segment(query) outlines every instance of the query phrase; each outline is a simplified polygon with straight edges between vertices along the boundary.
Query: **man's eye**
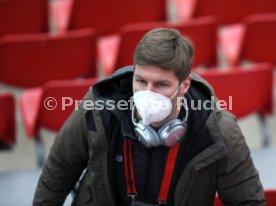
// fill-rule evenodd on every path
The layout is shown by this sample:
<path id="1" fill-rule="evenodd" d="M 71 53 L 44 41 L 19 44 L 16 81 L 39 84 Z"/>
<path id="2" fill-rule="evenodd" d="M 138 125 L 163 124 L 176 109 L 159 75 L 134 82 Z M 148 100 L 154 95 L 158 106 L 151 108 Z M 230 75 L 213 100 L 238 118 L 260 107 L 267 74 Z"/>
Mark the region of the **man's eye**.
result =
<path id="1" fill-rule="evenodd" d="M 167 87 L 168 85 L 164 83 L 158 83 L 158 85 L 157 83 L 158 87 Z"/>
<path id="2" fill-rule="evenodd" d="M 135 80 L 139 83 L 142 84 L 146 84 L 146 81 L 141 79 L 137 79 L 139 80 Z"/>

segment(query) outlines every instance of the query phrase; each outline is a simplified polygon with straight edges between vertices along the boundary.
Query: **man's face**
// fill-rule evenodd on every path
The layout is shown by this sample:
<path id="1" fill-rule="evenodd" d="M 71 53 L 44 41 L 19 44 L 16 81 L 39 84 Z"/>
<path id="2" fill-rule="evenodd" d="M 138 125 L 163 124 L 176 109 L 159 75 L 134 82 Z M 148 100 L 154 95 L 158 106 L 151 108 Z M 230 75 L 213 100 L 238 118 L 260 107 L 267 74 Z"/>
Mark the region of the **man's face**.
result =
<path id="1" fill-rule="evenodd" d="M 150 90 L 150 91 L 161 94 L 170 98 L 171 97 L 173 96 L 182 83 L 182 87 L 181 87 L 177 96 L 184 96 L 184 95 L 188 90 L 190 83 L 190 77 L 180 83 L 174 71 L 170 70 L 165 70 L 153 65 L 136 65 L 133 80 L 133 88 L 135 92 L 138 91 Z"/>

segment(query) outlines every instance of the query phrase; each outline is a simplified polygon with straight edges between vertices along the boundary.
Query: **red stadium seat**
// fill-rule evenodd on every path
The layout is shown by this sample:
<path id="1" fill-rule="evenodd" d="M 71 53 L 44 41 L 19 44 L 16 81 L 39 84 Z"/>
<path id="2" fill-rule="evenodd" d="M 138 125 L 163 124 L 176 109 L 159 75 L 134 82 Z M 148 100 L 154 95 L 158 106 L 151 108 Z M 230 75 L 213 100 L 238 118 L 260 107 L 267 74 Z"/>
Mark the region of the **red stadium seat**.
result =
<path id="1" fill-rule="evenodd" d="M 275 206 L 276 204 L 276 189 L 269 189 L 271 190 L 266 190 L 265 192 L 265 196 L 267 200 L 267 206 Z"/>
<path id="2" fill-rule="evenodd" d="M 96 76 L 96 38 L 94 30 L 87 29 L 87 30 L 72 31 L 72 32 L 56 36 L 51 36 L 47 34 L 11 35 L 3 37 L 0 46 L 0 81 L 15 86 L 24 87 L 39 86 L 50 80 L 61 79 L 69 79 L 88 76 Z"/>
<path id="3" fill-rule="evenodd" d="M 157 21 L 162 21 L 167 19 L 166 10 L 166 0 L 153 0 L 149 1 L 145 0 L 134 0 L 130 1 L 128 0 L 112 1 L 98 0 L 94 1 L 88 0 L 73 0 L 73 4 L 71 8 L 71 0 L 65 3 L 66 0 L 59 0 L 53 5 L 52 12 L 54 20 L 57 20 L 56 24 L 60 23 L 64 23 L 63 25 L 57 25 L 57 29 L 67 29 L 94 28 L 98 30 L 100 35 L 104 35 L 111 34 L 118 32 L 120 28 L 124 25 L 128 23 L 142 22 Z M 64 24 L 68 23 L 66 26 Z M 69 19 L 68 21 L 65 19 Z"/>
<path id="4" fill-rule="evenodd" d="M 230 95 L 232 97 L 233 103 L 231 112 L 235 114 L 239 119 L 254 112 L 260 112 L 264 114 L 273 114 L 273 72 L 272 65 L 263 63 L 265 64 L 254 65 L 250 68 L 235 67 L 227 70 L 217 69 L 212 69 L 205 72 L 200 72 L 200 75 L 206 79 L 213 87 L 218 98 L 224 100 L 228 100 Z M 248 92 L 253 91 L 255 92 Z"/>
<path id="5" fill-rule="evenodd" d="M 120 33 L 109 37 L 103 38 L 99 41 L 98 47 L 99 61 L 99 67 L 104 70 L 105 74 L 108 75 L 115 71 L 116 69 L 124 66 L 133 64 L 133 54 L 136 47 L 139 41 L 145 33 L 154 28 L 158 27 L 162 27 L 175 28 L 179 29 L 182 34 L 186 35 L 193 41 L 195 48 L 195 57 L 193 67 L 204 66 L 215 66 L 217 62 L 216 35 L 217 23 L 214 18 L 210 17 L 206 17 L 204 18 L 199 18 L 189 22 L 182 24 L 162 23 L 158 22 L 152 23 L 143 23 L 129 24 L 121 28 Z"/>
<path id="6" fill-rule="evenodd" d="M 276 13 L 274 14 L 269 14 L 257 15 L 251 16 L 245 19 L 244 27 L 240 33 L 241 34 L 236 35 L 231 31 L 223 33 L 220 37 L 220 41 L 223 52 L 230 65 L 235 65 L 239 64 L 243 60 L 248 60 L 254 62 L 261 62 L 265 61 L 273 63 L 275 66 L 276 62 L 276 55 L 275 51 L 276 45 Z M 237 36 L 234 39 L 233 36 Z"/>
<path id="7" fill-rule="evenodd" d="M 192 18 L 206 16 L 212 16 L 216 17 L 221 24 L 230 24 L 242 22 L 244 18 L 250 15 L 257 14 L 265 13 L 276 12 L 276 0 L 261 0 L 263 1 L 257 0 L 174 0 L 175 5 L 178 17 L 182 21 L 186 21 Z"/>
<path id="8" fill-rule="evenodd" d="M 0 37 L 9 34 L 35 33 L 44 32 L 48 32 L 48 0 L 0 0 Z"/>
<path id="9" fill-rule="evenodd" d="M 50 8 L 50 18 L 51 16 L 54 23 L 55 29 L 55 30 L 59 32 L 59 33 L 64 32 L 66 31 L 68 26 L 69 20 L 71 14 L 72 8 L 73 0 L 57 0 L 53 2 Z"/>
<path id="10" fill-rule="evenodd" d="M 78 101 L 82 99 L 86 92 L 88 91 L 89 87 L 95 83 L 97 79 L 95 77 L 94 79 L 72 80 L 60 80 L 52 81 L 47 83 L 41 87 L 30 89 L 25 90 L 20 98 L 20 110 L 22 115 L 24 127 L 29 138 L 35 138 L 35 139 L 41 149 L 41 141 L 39 133 L 40 128 L 45 128 L 54 131 L 58 131 L 76 106 L 78 105 Z M 44 155 L 38 151 L 38 162 L 40 166 L 43 163 Z"/>
<path id="11" fill-rule="evenodd" d="M 84 95 L 88 90 L 89 87 L 95 83 L 97 79 L 83 79 L 81 80 L 57 80 L 48 82 L 44 86 L 25 90 L 20 98 L 20 107 L 23 119 L 23 123 L 25 127 L 27 134 L 29 138 L 35 138 L 39 133 L 39 128 L 44 127 L 54 131 L 58 131 L 66 119 L 75 107 L 73 105 L 69 107 L 64 110 L 62 108 L 62 97 L 70 97 L 75 100 L 81 100 Z M 46 101 L 49 96 L 57 100 L 57 107 L 52 110 L 51 106 L 56 102 Z"/>
<path id="12" fill-rule="evenodd" d="M 9 93 L 0 93 L 0 141 L 0 149 L 8 147 L 14 144 L 16 140 L 16 136 L 15 119 L 15 101 L 13 96 Z"/>
<path id="13" fill-rule="evenodd" d="M 225 100 L 229 104 L 227 108 L 228 109 L 239 118 L 241 118 L 253 113 L 259 113 L 263 124 L 264 122 L 264 115 L 273 115 L 273 68 L 271 64 L 262 63 L 264 64 L 255 65 L 250 68 L 235 67 L 227 70 L 217 69 L 212 69 L 205 72 L 198 72 L 201 76 L 205 78 L 212 86 L 216 94 L 220 100 Z M 263 127 L 263 145 L 266 146 L 269 144 L 269 137 L 265 129 L 268 129 Z M 231 108 L 228 108 L 230 104 Z"/>

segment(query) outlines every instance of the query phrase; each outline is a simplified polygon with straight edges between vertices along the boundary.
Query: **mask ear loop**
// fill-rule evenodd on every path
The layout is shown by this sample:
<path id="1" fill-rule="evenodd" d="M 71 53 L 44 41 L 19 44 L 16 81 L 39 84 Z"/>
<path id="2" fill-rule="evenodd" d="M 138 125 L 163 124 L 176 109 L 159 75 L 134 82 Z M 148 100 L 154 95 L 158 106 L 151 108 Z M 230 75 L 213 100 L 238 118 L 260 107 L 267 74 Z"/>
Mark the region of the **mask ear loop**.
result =
<path id="1" fill-rule="evenodd" d="M 135 103 L 134 106 L 132 110 L 132 116 L 131 114 L 132 122 L 136 127 L 138 125 L 135 118 Z"/>
<path id="2" fill-rule="evenodd" d="M 171 102 L 172 100 L 179 91 L 181 87 L 182 88 L 183 85 L 180 85 L 176 91 L 170 98 Z M 171 110 L 171 112 L 173 112 L 177 105 L 177 102 Z M 184 101 L 185 101 L 185 100 L 184 99 Z"/>
<path id="3" fill-rule="evenodd" d="M 188 109 L 187 99 L 188 98 L 184 97 L 184 102 L 185 116 L 183 120 L 183 122 L 187 122 L 188 118 L 189 108 Z"/>
<path id="4" fill-rule="evenodd" d="M 182 87 L 184 85 L 181 84 L 176 91 L 170 98 L 171 101 L 176 95 L 177 95 L 179 91 Z"/>
<path id="5" fill-rule="evenodd" d="M 132 120 L 132 122 L 136 127 L 138 124 L 135 118 L 135 106 L 136 108 L 135 102 L 133 102 L 133 106 L 131 118 Z M 135 92 L 133 87 L 132 90 L 133 88 L 133 95 L 134 95 L 136 91 Z M 133 99 L 133 96 L 132 97 Z"/>

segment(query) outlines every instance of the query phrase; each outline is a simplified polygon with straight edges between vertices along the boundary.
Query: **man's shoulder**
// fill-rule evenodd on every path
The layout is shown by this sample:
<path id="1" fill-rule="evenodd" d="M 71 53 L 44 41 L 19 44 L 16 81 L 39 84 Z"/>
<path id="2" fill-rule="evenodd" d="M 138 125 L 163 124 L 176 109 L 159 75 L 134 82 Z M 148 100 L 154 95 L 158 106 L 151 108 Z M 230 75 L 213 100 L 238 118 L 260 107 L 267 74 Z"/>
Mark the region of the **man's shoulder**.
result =
<path id="1" fill-rule="evenodd" d="M 214 127 L 216 128 L 219 135 L 222 141 L 224 141 L 224 142 L 228 148 L 231 148 L 237 146 L 242 142 L 245 142 L 245 140 L 241 130 L 238 124 L 238 121 L 235 115 L 230 112 L 226 110 L 218 110 L 216 111 L 215 112 L 215 116 Z"/>
<path id="2" fill-rule="evenodd" d="M 204 78 L 197 74 L 193 72 L 191 74 L 192 80 L 191 84 L 194 86 L 202 89 L 206 91 L 205 92 L 212 96 L 215 96 L 215 93 L 213 88 L 212 87 Z"/>

